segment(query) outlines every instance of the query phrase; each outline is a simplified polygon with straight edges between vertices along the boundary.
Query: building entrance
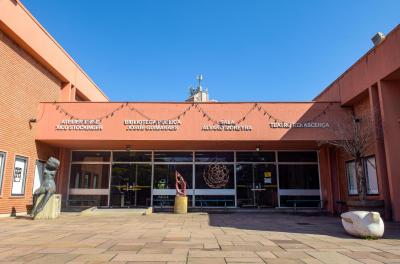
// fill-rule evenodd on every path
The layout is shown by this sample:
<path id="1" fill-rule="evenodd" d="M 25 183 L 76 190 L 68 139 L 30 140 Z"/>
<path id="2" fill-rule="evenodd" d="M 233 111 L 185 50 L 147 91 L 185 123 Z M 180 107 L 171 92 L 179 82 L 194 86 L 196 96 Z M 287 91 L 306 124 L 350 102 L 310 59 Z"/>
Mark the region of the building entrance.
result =
<path id="1" fill-rule="evenodd" d="M 112 167 L 111 183 L 110 188 L 110 206 L 115 207 L 141 207 L 150 206 L 151 202 L 151 165 L 147 164 L 113 164 Z"/>
<path id="2" fill-rule="evenodd" d="M 236 169 L 237 205 L 240 207 L 275 207 L 278 205 L 277 198 L 276 168 L 276 165 L 272 164 L 256 164 L 237 164 Z"/>

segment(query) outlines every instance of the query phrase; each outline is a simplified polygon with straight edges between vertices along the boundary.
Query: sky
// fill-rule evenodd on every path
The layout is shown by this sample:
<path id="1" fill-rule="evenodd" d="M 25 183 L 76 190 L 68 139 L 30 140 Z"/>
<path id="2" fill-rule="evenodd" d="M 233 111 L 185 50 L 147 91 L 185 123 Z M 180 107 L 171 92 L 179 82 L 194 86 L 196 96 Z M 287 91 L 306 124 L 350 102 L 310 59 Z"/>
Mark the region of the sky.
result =
<path id="1" fill-rule="evenodd" d="M 189 85 L 196 85 L 196 76 L 201 73 L 204 77 L 203 87 L 208 87 L 211 98 L 221 101 L 310 101 L 373 46 L 370 39 L 377 32 L 389 33 L 400 22 L 400 1 L 366 0 L 275 0 L 122 0 L 118 1 L 92 0 L 21 0 L 24 5 L 86 72 L 112 101 L 183 101 L 189 96 Z"/>

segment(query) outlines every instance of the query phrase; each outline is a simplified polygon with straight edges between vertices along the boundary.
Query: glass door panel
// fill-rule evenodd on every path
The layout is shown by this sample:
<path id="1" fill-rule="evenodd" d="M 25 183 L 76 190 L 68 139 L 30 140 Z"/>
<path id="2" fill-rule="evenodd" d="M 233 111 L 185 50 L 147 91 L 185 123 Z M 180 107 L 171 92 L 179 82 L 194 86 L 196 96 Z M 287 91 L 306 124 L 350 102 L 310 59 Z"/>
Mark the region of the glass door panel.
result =
<path id="1" fill-rule="evenodd" d="M 112 174 L 110 195 L 110 206 L 117 207 L 125 207 L 148 206 L 150 205 L 151 193 L 151 164 L 112 164 Z"/>
<path id="2" fill-rule="evenodd" d="M 150 206 L 151 202 L 151 165 L 149 164 L 137 164 L 132 166 L 136 167 L 135 168 L 136 181 L 135 200 L 135 205 L 138 206 Z"/>
<path id="3" fill-rule="evenodd" d="M 238 207 L 277 207 L 277 191 L 276 172 L 276 168 L 274 164 L 237 164 L 236 171 L 237 203 Z"/>
<path id="4" fill-rule="evenodd" d="M 175 176 L 176 171 L 180 173 L 186 182 L 187 186 L 186 185 L 189 201 L 188 205 L 191 206 L 191 195 L 193 192 L 192 188 L 193 184 L 193 164 L 167 164 L 155 164 L 154 167 L 153 197 L 153 206 L 173 206 L 175 201 L 175 196 L 176 192 L 175 185 L 176 181 Z"/>
<path id="5" fill-rule="evenodd" d="M 253 174 L 253 165 L 251 164 L 238 164 L 236 168 L 236 174 L 237 202 L 237 206 L 240 207 L 251 207 L 255 206 L 255 199 L 253 191 L 252 191 L 254 187 Z"/>
<path id="6" fill-rule="evenodd" d="M 276 167 L 274 164 L 253 164 L 254 182 L 254 187 L 255 200 L 256 206 L 261 207 L 275 207 L 278 205 L 277 198 L 277 188 Z"/>

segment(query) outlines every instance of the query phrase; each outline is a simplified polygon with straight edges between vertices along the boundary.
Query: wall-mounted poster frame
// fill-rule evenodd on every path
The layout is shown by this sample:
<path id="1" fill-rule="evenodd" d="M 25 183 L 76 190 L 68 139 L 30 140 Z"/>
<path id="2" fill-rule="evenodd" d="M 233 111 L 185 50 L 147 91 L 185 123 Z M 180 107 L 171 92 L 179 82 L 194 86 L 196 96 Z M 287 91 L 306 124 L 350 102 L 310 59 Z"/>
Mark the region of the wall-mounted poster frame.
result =
<path id="1" fill-rule="evenodd" d="M 28 158 L 23 156 L 17 155 L 15 157 L 13 176 L 12 180 L 12 184 L 11 195 L 14 196 L 23 196 L 25 193 L 25 188 L 27 172 L 28 164 Z"/>

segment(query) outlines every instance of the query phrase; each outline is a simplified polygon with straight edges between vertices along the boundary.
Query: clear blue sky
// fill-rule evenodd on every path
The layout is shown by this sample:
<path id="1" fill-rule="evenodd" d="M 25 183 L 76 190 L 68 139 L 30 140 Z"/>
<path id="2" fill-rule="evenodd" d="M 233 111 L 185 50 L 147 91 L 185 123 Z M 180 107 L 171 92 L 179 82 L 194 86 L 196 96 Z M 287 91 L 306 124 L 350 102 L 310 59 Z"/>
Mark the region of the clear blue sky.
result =
<path id="1" fill-rule="evenodd" d="M 208 87 L 212 98 L 222 101 L 297 101 L 310 100 L 326 87 L 361 56 L 373 46 L 370 39 L 378 30 L 387 33 L 400 22 L 400 1 L 358 0 L 329 1 L 317 0 L 290 1 L 244 0 L 180 0 L 89 1 L 67 0 L 23 0 L 22 2 L 109 97 L 113 101 L 183 101 L 188 95 L 188 86 L 196 83 L 195 76 L 201 72 L 204 76 L 204 86 Z"/>

